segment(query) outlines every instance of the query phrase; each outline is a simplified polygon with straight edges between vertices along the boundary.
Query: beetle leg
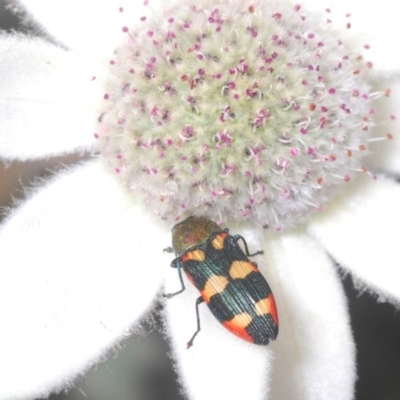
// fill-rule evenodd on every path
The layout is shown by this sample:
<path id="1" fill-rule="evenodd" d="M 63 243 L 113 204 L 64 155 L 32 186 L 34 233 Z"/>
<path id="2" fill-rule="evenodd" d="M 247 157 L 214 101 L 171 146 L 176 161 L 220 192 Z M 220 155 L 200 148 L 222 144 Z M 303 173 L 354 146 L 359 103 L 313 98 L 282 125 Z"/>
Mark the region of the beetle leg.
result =
<path id="1" fill-rule="evenodd" d="M 187 345 L 187 349 L 191 347 L 193 344 L 194 339 L 196 336 L 200 331 L 201 330 L 199 312 L 199 304 L 203 303 L 204 301 L 204 299 L 200 296 L 196 301 L 196 309 L 197 325 L 197 329 L 196 331 L 188 342 Z"/>
<path id="2" fill-rule="evenodd" d="M 245 249 L 246 256 L 250 257 L 253 256 L 257 255 L 264 254 L 264 251 L 261 250 L 256 252 L 252 254 L 250 254 L 248 248 L 247 244 L 245 240 L 242 236 L 238 235 L 234 235 L 234 237 L 237 242 L 241 239 L 244 245 Z"/>
<path id="3" fill-rule="evenodd" d="M 176 268 L 177 268 L 180 281 L 181 285 L 181 290 L 178 291 L 173 293 L 163 294 L 163 297 L 170 298 L 174 297 L 174 296 L 179 294 L 183 292 L 185 289 L 184 281 L 183 280 L 181 267 L 181 263 L 179 258 L 176 259 L 171 262 L 171 267 Z"/>

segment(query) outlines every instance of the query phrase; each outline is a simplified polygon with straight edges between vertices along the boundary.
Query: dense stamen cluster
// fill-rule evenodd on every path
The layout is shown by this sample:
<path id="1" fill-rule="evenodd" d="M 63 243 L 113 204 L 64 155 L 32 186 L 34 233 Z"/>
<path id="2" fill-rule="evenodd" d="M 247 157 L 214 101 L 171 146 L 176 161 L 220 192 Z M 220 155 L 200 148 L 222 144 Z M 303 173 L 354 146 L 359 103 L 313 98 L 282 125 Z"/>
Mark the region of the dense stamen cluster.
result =
<path id="1" fill-rule="evenodd" d="M 205 0 L 187 5 L 180 5 L 163 10 L 157 17 L 149 9 L 149 16 L 143 16 L 134 28 L 123 28 L 127 40 L 117 51 L 111 63 L 112 76 L 105 95 L 104 108 L 97 134 L 103 154 L 124 186 L 164 218 L 178 219 L 185 215 L 204 215 L 217 221 L 248 220 L 278 228 L 299 222 L 311 209 L 319 209 L 336 185 L 349 180 L 355 171 L 361 169 L 360 156 L 366 153 L 370 120 L 374 112 L 371 106 L 370 89 L 366 82 L 370 64 L 342 42 L 328 22 L 322 22 L 321 17 L 303 13 L 301 6 L 284 2 L 256 0 L 249 5 L 237 0 L 217 2 Z"/>

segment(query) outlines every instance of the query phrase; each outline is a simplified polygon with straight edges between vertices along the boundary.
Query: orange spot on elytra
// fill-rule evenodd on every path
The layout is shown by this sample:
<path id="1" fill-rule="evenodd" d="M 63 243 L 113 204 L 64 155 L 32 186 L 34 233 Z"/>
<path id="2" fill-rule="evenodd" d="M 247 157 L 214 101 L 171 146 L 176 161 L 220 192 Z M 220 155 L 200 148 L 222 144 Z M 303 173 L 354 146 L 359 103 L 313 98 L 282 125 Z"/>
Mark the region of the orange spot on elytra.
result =
<path id="1" fill-rule="evenodd" d="M 335 161 L 336 159 L 336 155 L 335 154 L 331 154 L 329 157 L 329 158 L 331 161 Z"/>
<path id="2" fill-rule="evenodd" d="M 309 110 L 312 111 L 314 111 L 316 109 L 316 105 L 313 103 L 312 102 L 309 106 Z"/>
<path id="3" fill-rule="evenodd" d="M 353 72 L 354 75 L 358 75 L 360 72 L 360 70 L 358 69 L 354 71 Z"/>
<path id="4" fill-rule="evenodd" d="M 185 262 L 189 260 L 202 261 L 204 261 L 206 257 L 206 256 L 203 250 L 198 249 L 185 253 L 182 257 L 182 262 Z"/>
<path id="5" fill-rule="evenodd" d="M 323 182 L 323 179 L 324 178 L 320 177 L 317 179 L 317 182 L 320 186 Z"/>
<path id="6" fill-rule="evenodd" d="M 366 149 L 365 145 L 360 145 L 359 148 L 360 151 L 365 151 Z"/>
<path id="7" fill-rule="evenodd" d="M 386 137 L 387 135 L 387 139 L 392 140 L 393 139 L 393 135 L 391 133 L 387 133 Z"/>
<path id="8" fill-rule="evenodd" d="M 352 150 L 348 149 L 350 150 L 347 150 L 347 153 L 348 157 L 352 157 L 353 153 L 352 154 Z"/>
<path id="9" fill-rule="evenodd" d="M 223 326 L 233 333 L 241 338 L 250 342 L 254 342 L 253 338 L 246 332 L 245 328 L 251 323 L 252 319 L 252 317 L 247 313 L 242 313 L 237 315 L 229 321 L 226 321 L 222 323 Z"/>
<path id="10" fill-rule="evenodd" d="M 215 294 L 222 293 L 225 289 L 229 282 L 227 278 L 223 276 L 215 275 L 211 275 L 213 276 L 210 276 L 206 283 L 204 288 L 201 292 L 201 294 L 206 303 L 209 303 L 211 297 L 215 295 Z"/>
<path id="11" fill-rule="evenodd" d="M 224 241 L 228 234 L 224 232 L 222 232 L 215 237 L 211 243 L 211 244 L 215 250 L 222 250 L 224 247 Z"/>
<path id="12" fill-rule="evenodd" d="M 270 295 L 266 298 L 261 300 L 255 304 L 257 315 L 271 314 L 272 317 L 274 321 L 277 326 L 279 325 L 278 314 L 274 297 L 271 292 Z"/>
<path id="13" fill-rule="evenodd" d="M 243 279 L 247 277 L 250 273 L 254 271 L 258 271 L 257 267 L 251 262 L 249 261 L 233 261 L 229 270 L 229 274 L 232 279 Z"/>
<path id="14" fill-rule="evenodd" d="M 254 13 L 255 9 L 254 5 L 251 5 L 248 7 L 249 13 Z"/>

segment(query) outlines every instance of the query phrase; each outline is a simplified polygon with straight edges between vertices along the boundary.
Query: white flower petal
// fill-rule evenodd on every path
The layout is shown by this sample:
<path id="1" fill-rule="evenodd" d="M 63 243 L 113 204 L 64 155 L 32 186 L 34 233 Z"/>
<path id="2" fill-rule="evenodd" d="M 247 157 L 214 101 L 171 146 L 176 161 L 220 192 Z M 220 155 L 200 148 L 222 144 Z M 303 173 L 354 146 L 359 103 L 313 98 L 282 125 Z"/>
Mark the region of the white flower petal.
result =
<path id="1" fill-rule="evenodd" d="M 376 121 L 377 125 L 374 129 L 374 133 L 371 137 L 380 137 L 385 138 L 388 133 L 392 134 L 393 140 L 385 140 L 371 143 L 370 147 L 372 154 L 366 158 L 366 166 L 379 171 L 385 171 L 397 174 L 400 174 L 400 90 L 400 80 L 396 79 L 387 84 L 391 91 L 389 98 L 385 97 L 380 98 L 376 103 L 376 107 L 377 117 Z M 381 87 L 380 90 L 385 89 Z"/>
<path id="2" fill-rule="evenodd" d="M 56 2 L 47 0 L 19 0 L 20 4 L 24 6 L 32 17 L 43 26 L 47 33 L 71 49 L 87 56 L 102 60 L 110 58 L 115 48 L 119 45 L 123 38 L 122 27 L 127 26 L 137 21 L 144 15 L 149 15 L 149 7 L 144 6 L 144 0 L 123 1 L 105 0 L 100 1 L 92 0 L 60 0 Z M 150 4 L 157 6 L 160 0 L 150 0 Z M 119 9 L 124 8 L 122 13 Z"/>
<path id="3" fill-rule="evenodd" d="M 0 41 L 0 157 L 23 160 L 52 156 L 67 152 L 89 149 L 94 141 L 94 129 L 98 116 L 96 106 L 102 99 L 102 91 L 97 79 L 91 80 L 100 70 L 95 65 L 87 64 L 79 57 L 37 38 L 29 38 L 20 36 L 2 35 Z"/>
<path id="4" fill-rule="evenodd" d="M 318 244 L 304 233 L 299 231 L 292 231 L 268 238 L 263 248 L 269 274 L 269 280 L 277 302 L 280 322 L 280 332 L 274 345 L 275 357 L 272 378 L 271 399 L 280 399 L 329 400 L 333 398 L 344 400 L 353 398 L 356 377 L 355 356 L 355 348 L 351 331 L 346 298 L 340 281 L 331 260 Z"/>
<path id="5" fill-rule="evenodd" d="M 61 389 L 103 357 L 105 352 L 125 335 L 129 334 L 129 328 L 150 306 L 160 285 L 161 268 L 165 260 L 161 246 L 169 237 L 140 207 L 135 207 L 113 179 L 106 174 L 96 161 L 66 172 L 36 193 L 7 220 L 0 232 L 1 273 L 0 280 L 0 374 L 3 378 L 0 387 L 0 399 L 31 399 L 48 396 L 50 392 Z"/>
<path id="6" fill-rule="evenodd" d="M 390 0 L 384 0 L 377 2 L 362 2 L 358 0 L 307 0 L 303 3 L 308 9 L 312 9 L 316 11 L 324 10 L 328 8 L 332 11 L 325 14 L 327 18 L 331 19 L 336 27 L 342 30 L 343 36 L 356 39 L 362 51 L 365 44 L 371 47 L 362 54 L 373 63 L 375 71 L 381 74 L 390 74 L 396 71 L 399 73 L 400 59 L 395 48 L 395 38 L 400 35 L 400 27 L 398 23 L 398 16 L 396 10 L 396 5 Z M 349 29 L 347 26 L 348 22 L 350 25 Z"/>
<path id="7" fill-rule="evenodd" d="M 196 322 L 195 303 L 200 294 L 184 275 L 186 290 L 181 294 L 165 301 L 165 312 L 168 326 L 167 330 L 170 336 L 177 368 L 182 384 L 191 400 L 216 400 L 221 399 L 240 400 L 244 399 L 259 400 L 266 398 L 273 357 L 273 346 L 260 346 L 249 343 L 235 336 L 224 328 L 216 319 L 205 304 L 200 305 L 201 330 L 194 341 L 193 347 L 186 349 L 186 345 L 196 329 Z M 179 290 L 180 286 L 177 270 L 170 268 L 166 272 L 166 283 L 165 292 L 170 293 Z M 165 255 L 165 265 L 169 264 L 173 257 Z M 259 267 L 262 262 L 261 257 L 255 257 Z M 249 242 L 250 251 L 255 250 L 254 244 Z"/>
<path id="8" fill-rule="evenodd" d="M 317 215 L 309 225 L 309 231 L 343 267 L 347 268 L 368 287 L 372 289 L 384 299 L 396 302 L 400 301 L 400 263 L 399 242 L 397 235 L 395 234 L 397 225 L 400 219 L 400 186 L 391 180 L 382 178 L 374 181 L 367 177 L 360 177 L 357 181 L 350 184 L 342 194 L 332 201 L 321 214 Z"/>

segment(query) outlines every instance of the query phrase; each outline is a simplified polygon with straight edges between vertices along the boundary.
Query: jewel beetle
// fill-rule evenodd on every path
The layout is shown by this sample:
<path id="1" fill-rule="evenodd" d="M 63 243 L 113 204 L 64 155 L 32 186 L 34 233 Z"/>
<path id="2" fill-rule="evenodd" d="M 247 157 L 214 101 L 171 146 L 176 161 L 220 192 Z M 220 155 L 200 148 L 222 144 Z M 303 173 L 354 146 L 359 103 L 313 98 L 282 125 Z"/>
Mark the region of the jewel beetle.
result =
<path id="1" fill-rule="evenodd" d="M 277 337 L 279 324 L 276 304 L 271 290 L 267 282 L 260 272 L 256 263 L 250 261 L 248 257 L 263 254 L 263 250 L 250 254 L 245 239 L 239 235 L 230 235 L 228 229 L 221 229 L 216 223 L 206 218 L 192 216 L 172 227 L 172 246 L 163 251 L 175 252 L 176 256 L 170 266 L 177 269 L 181 287 L 180 291 L 163 295 L 169 299 L 183 292 L 185 288 L 182 274 L 182 270 L 186 273 L 187 277 L 200 292 L 201 296 L 196 300 L 197 329 L 187 344 L 188 348 L 192 346 L 194 338 L 201 331 L 199 312 L 199 305 L 205 302 L 218 321 L 226 328 L 234 334 L 247 341 L 261 345 L 266 345 Z M 244 252 L 239 245 L 239 241 L 243 242 Z"/>

